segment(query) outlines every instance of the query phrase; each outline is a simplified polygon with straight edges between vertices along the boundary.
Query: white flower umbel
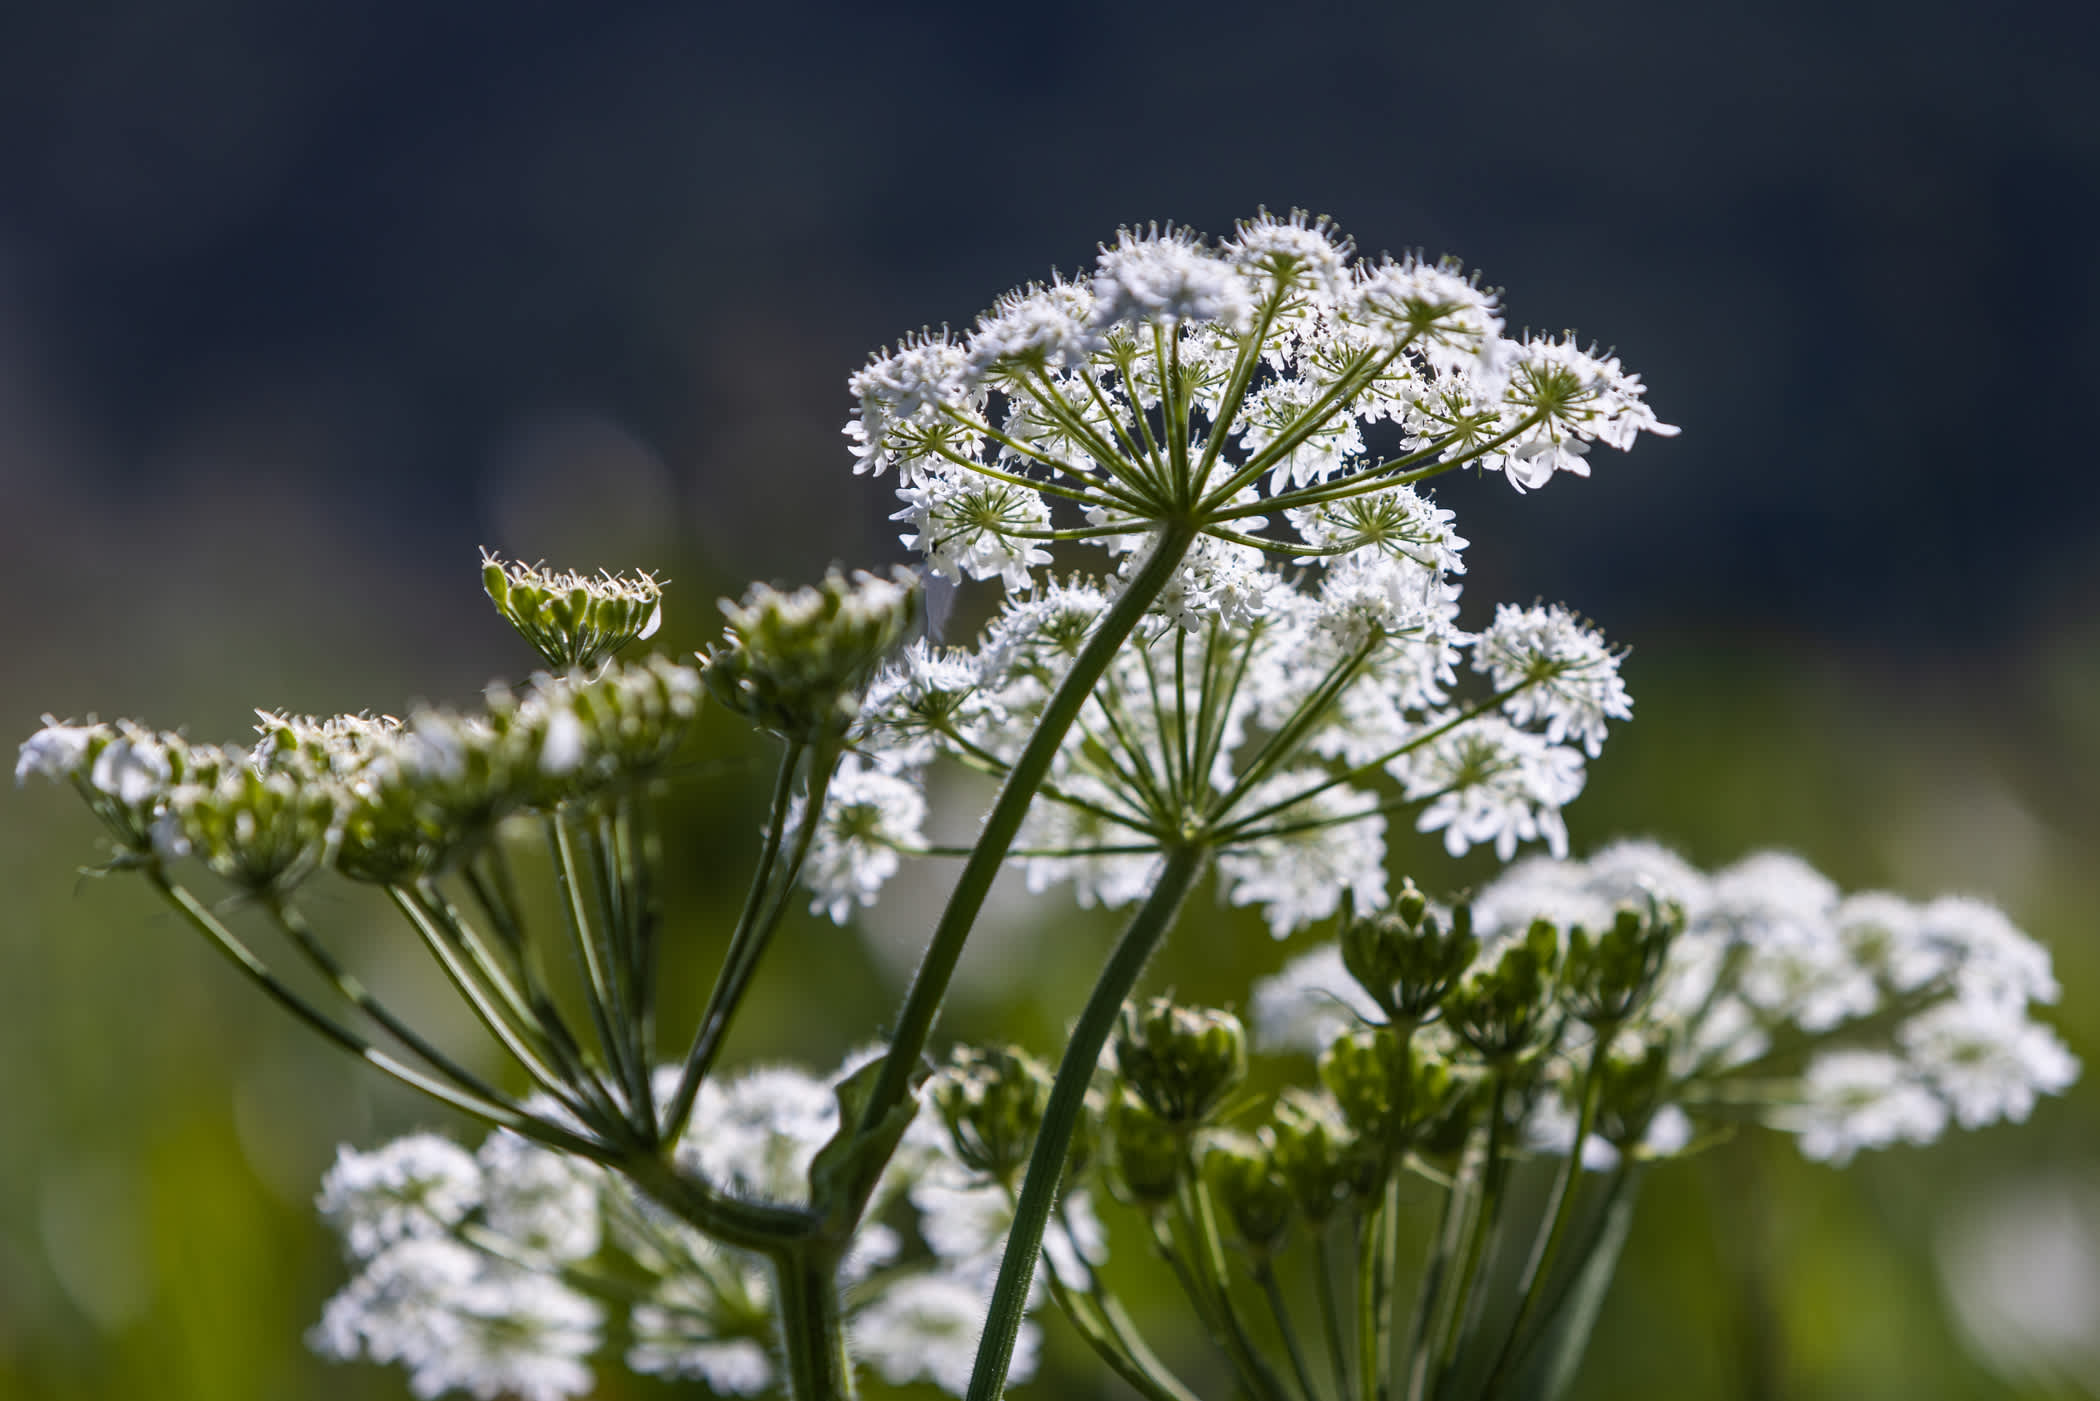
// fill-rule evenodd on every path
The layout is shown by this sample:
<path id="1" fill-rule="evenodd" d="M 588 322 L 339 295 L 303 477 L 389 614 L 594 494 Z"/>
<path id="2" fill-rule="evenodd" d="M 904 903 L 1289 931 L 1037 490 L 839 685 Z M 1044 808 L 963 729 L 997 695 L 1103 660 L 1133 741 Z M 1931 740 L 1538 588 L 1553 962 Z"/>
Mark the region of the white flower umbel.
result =
<path id="1" fill-rule="evenodd" d="M 362 1260 L 397 1242 L 412 1237 L 444 1236 L 482 1202 L 482 1173 L 474 1157 L 450 1141 L 433 1134 L 415 1134 L 365 1154 L 343 1146 L 325 1178 L 316 1204 L 322 1216 L 341 1234 L 351 1255 Z"/>
<path id="2" fill-rule="evenodd" d="M 362 1355 L 380 1363 L 398 1363 L 409 1369 L 411 1389 L 420 1398 L 434 1398 L 454 1389 L 485 1399 L 509 1395 L 528 1401 L 552 1401 L 589 1392 L 593 1380 L 584 1360 L 599 1346 L 602 1308 L 555 1280 L 509 1266 L 448 1239 L 409 1239 L 391 1246 L 368 1263 L 356 1279 L 329 1303 L 312 1341 L 325 1354 L 346 1359 Z"/>
<path id="3" fill-rule="evenodd" d="M 1576 739 L 1593 759 L 1600 754 L 1608 719 L 1630 719 L 1632 702 L 1619 675 L 1620 657 L 1606 646 L 1601 635 L 1558 606 L 1526 608 L 1501 605 L 1493 624 L 1481 635 L 1473 650 L 1473 667 L 1488 675 L 1498 690 L 1512 692 L 1503 710 L 1520 726 L 1542 721 L 1545 737 L 1555 743 Z"/>
<path id="4" fill-rule="evenodd" d="M 851 756 L 842 763 L 832 781 L 802 875 L 815 897 L 810 909 L 826 913 L 836 923 L 845 923 L 855 907 L 873 904 L 885 882 L 899 870 L 899 849 L 922 846 L 926 803 L 914 777 L 863 766 Z M 790 821 L 791 828 L 799 818 L 799 810 Z"/>
<path id="5" fill-rule="evenodd" d="M 1798 1134 L 1803 1156 L 1842 1167 L 1861 1149 L 1879 1149 L 1900 1142 L 1928 1144 L 1941 1135 L 1948 1118 L 1947 1106 L 1930 1091 L 1900 1057 L 1874 1051 L 1840 1050 L 1820 1057 L 1805 1076 L 1800 1105 L 1782 1116 L 1780 1123 Z"/>

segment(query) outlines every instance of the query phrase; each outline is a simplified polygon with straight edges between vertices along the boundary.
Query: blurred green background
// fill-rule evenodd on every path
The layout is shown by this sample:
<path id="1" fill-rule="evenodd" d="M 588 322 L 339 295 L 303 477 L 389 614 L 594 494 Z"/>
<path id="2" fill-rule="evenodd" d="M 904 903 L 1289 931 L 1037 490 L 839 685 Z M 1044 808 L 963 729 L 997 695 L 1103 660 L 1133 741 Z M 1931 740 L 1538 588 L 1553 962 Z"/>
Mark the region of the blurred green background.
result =
<path id="1" fill-rule="evenodd" d="M 0 17 L 0 712 L 26 737 L 40 713 L 133 715 L 207 739 L 244 736 L 256 705 L 320 712 L 461 701 L 529 664 L 478 594 L 476 544 L 564 566 L 652 566 L 672 579 L 666 648 L 697 647 L 742 581 L 897 559 L 888 487 L 847 473 L 844 377 L 869 349 L 925 322 L 962 322 L 1015 282 L 1083 264 L 1119 221 L 1175 217 L 1218 233 L 1259 203 L 1331 211 L 1366 247 L 1458 252 L 1506 286 L 1513 325 L 1577 326 L 1618 349 L 1683 433 L 1520 501 L 1497 481 L 1446 487 L 1471 549 L 1470 620 L 1499 600 L 1564 599 L 1628 644 L 1636 706 L 1568 815 L 1579 851 L 1621 834 L 1657 835 L 1708 866 L 1783 844 L 1848 886 L 1990 894 L 2055 952 L 2066 995 L 2055 1022 L 2089 1065 L 2100 1052 L 2100 491 L 2083 410 L 2100 367 L 2100 98 L 2091 7 L 1915 4 L 1514 7 L 1430 16 L 1403 8 L 1076 5 L 1056 17 L 964 7 L 602 5 L 100 0 Z M 0 803 L 0 1398 L 400 1398 L 400 1374 L 315 1360 L 301 1339 L 345 1274 L 310 1200 L 335 1147 L 447 1122 L 303 1035 L 130 883 L 79 878 L 96 836 L 79 805 L 38 785 Z M 1583 1381 L 1583 1395 L 1748 1398 L 2100 1395 L 2100 1088 L 2087 1082 L 2028 1122 L 1826 1170 L 1754 1135 L 1652 1178 Z M 938 873 L 898 889 L 858 932 L 799 919 L 762 982 L 734 1054 L 827 1064 L 880 1027 L 942 888 Z M 754 841 L 768 758 L 717 717 L 676 795 L 675 975 L 688 1005 L 702 995 Z M 1111 932 L 1052 899 L 979 936 L 945 1028 L 1053 1049 Z M 1226 1002 L 1293 954 L 1246 916 L 1197 901 L 1150 979 Z M 367 904 L 343 893 L 313 909 L 399 1003 L 460 1027 L 443 988 Z M 2017 1328 L 1976 1349 L 1947 1301 L 1947 1277 L 1994 1294 Z M 1490 866 L 1403 839 L 1393 867 L 1439 889 L 1481 879 Z M 1092 1363 L 1055 1322 L 1042 1397 L 1097 1395 Z M 1966 1246 L 2006 1213 L 2045 1226 L 2008 1264 Z M 1169 1328 L 1163 1349 L 1200 1370 L 1196 1340 Z M 665 1394 L 607 1370 L 600 1395 Z"/>

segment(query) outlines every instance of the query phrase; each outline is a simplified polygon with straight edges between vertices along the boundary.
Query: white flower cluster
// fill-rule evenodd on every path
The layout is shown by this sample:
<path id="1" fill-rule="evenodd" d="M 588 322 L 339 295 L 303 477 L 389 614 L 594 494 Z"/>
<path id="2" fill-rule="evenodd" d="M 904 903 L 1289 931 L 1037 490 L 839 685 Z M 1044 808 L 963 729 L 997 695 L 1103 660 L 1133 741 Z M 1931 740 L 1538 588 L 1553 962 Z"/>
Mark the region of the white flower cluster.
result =
<path id="1" fill-rule="evenodd" d="M 391 883 L 411 880 L 438 867 L 452 851 L 510 812 L 541 808 L 655 772 L 683 739 L 699 707 L 700 677 L 694 669 L 652 657 L 634 664 L 609 664 L 592 676 L 538 676 L 519 697 L 493 686 L 485 712 L 420 709 L 406 720 L 349 715 L 318 719 L 260 711 L 259 741 L 251 747 L 201 745 L 127 722 L 75 725 L 52 720 L 19 747 L 17 783 L 34 774 L 73 786 L 105 822 L 126 860 L 174 861 L 193 854 L 226 879 L 251 890 L 281 890 L 327 865 L 354 879 Z"/>
<path id="2" fill-rule="evenodd" d="M 1932 1142 L 1952 1123 L 1967 1129 L 2026 1118 L 2040 1095 L 2060 1093 L 2076 1078 L 2079 1063 L 2030 1009 L 2059 995 L 2047 953 L 1990 904 L 1958 896 L 1916 904 L 1885 892 L 1845 895 L 1798 857 L 1767 851 L 1707 876 L 1653 843 L 1625 842 L 1606 848 L 1584 863 L 1534 858 L 1511 867 L 1471 902 L 1472 926 L 1481 940 L 1475 968 L 1487 968 L 1540 918 L 1566 930 L 1608 931 L 1622 910 L 1677 909 L 1684 923 L 1667 945 L 1651 998 L 1617 1028 L 1607 1054 L 1622 1069 L 1659 1056 L 1656 1080 L 1644 1093 L 1633 1141 L 1651 1155 L 1678 1151 L 1704 1124 L 1747 1115 L 1797 1137 L 1805 1157 L 1842 1164 L 1861 1149 Z M 1316 1050 L 1376 1011 L 1331 946 L 1304 956 L 1254 990 L 1257 1036 L 1272 1049 Z M 1576 1085 L 1590 1046 L 1572 1018 L 1527 1117 L 1533 1145 L 1565 1153 L 1574 1135 Z M 1583 1146 L 1586 1162 L 1609 1163 L 1617 1150 L 1601 1133 Z"/>
<path id="3" fill-rule="evenodd" d="M 499 1132 L 475 1156 L 434 1135 L 412 1135 L 367 1155 L 344 1149 L 323 1183 L 319 1209 L 340 1234 L 359 1273 L 328 1304 L 311 1340 L 324 1355 L 399 1364 L 408 1370 L 414 1394 L 428 1399 L 456 1389 L 485 1399 L 507 1394 L 542 1401 L 582 1394 L 592 1383 L 585 1361 L 599 1345 L 604 1309 L 563 1278 L 564 1269 L 597 1253 L 597 1200 L 604 1187 L 595 1168 Z"/>
<path id="4" fill-rule="evenodd" d="M 862 472 L 896 471 L 913 544 L 939 575 L 1005 581 L 1005 606 L 973 646 L 948 652 L 915 645 L 871 683 L 853 740 L 863 759 L 835 790 L 804 879 L 835 919 L 872 900 L 903 854 L 919 848 L 921 770 L 938 754 L 999 777 L 1013 768 L 1090 636 L 1119 594 L 1145 577 L 1150 611 L 1083 705 L 1015 848 L 1032 889 L 1069 879 L 1081 904 L 1120 905 L 1144 893 L 1163 844 L 1193 840 L 1213 846 L 1227 900 L 1262 907 L 1279 936 L 1332 913 L 1345 890 L 1365 909 L 1384 904 L 1384 813 L 1406 806 L 1455 853 L 1488 843 L 1506 860 L 1527 840 L 1565 851 L 1561 808 L 1578 795 L 1609 722 L 1631 714 L 1614 651 L 1564 608 L 1504 608 L 1477 638 L 1457 626 L 1464 537 L 1419 483 L 1456 465 L 1485 466 L 1530 489 L 1557 470 L 1580 472 L 1591 441 L 1625 449 L 1641 431 L 1673 433 L 1644 406 L 1639 379 L 1565 341 L 1507 339 L 1496 298 L 1446 263 L 1361 259 L 1325 220 L 1260 215 L 1217 244 L 1176 227 L 1123 231 L 1088 275 L 1010 292 L 966 335 L 922 334 L 879 356 L 851 380 L 859 407 L 848 427 Z M 1050 575 L 1051 546 L 1063 540 L 1099 545 L 1118 567 L 1107 577 Z M 1453 693 L 1467 653 L 1496 694 L 1470 703 Z M 1149 564 L 1177 527 L 1172 568 Z"/>
<path id="5" fill-rule="evenodd" d="M 1639 432 L 1675 433 L 1644 405 L 1639 377 L 1567 340 L 1506 339 L 1496 298 L 1446 263 L 1354 259 L 1352 247 L 1325 223 L 1261 214 L 1215 246 L 1185 228 L 1124 229 L 1087 276 L 1009 292 L 965 335 L 923 333 L 876 357 L 850 381 L 859 406 L 846 428 L 863 473 L 897 468 L 909 537 L 938 573 L 1027 585 L 1048 539 L 1095 538 L 1114 547 L 1191 505 L 1257 528 L 1262 500 L 1242 493 L 1261 480 L 1315 551 L 1434 548 L 1435 525 L 1378 495 L 1387 463 L 1370 446 L 1396 444 L 1422 461 L 1475 461 L 1528 490 L 1560 470 L 1587 474 L 1582 455 L 1595 440 L 1623 450 Z M 1092 529 L 1052 530 L 1052 506 L 1077 507 Z"/>
<path id="6" fill-rule="evenodd" d="M 724 1396 L 785 1394 L 771 1267 L 757 1254 L 723 1246 L 689 1227 L 600 1168 L 498 1130 L 474 1153 L 429 1133 L 412 1135 L 365 1154 L 345 1149 L 323 1182 L 319 1205 L 358 1272 L 327 1306 L 311 1341 L 326 1355 L 402 1364 L 416 1394 L 518 1395 L 536 1401 L 586 1394 L 593 1386 L 588 1361 L 605 1345 L 609 1312 L 625 1308 L 626 1365 L 643 1374 L 700 1381 Z M 895 1384 L 924 1379 L 960 1397 L 966 1390 L 988 1293 L 1012 1211 L 1010 1197 L 970 1180 L 929 1112 L 913 1123 L 841 1268 L 851 1353 Z M 775 1065 L 702 1084 L 690 1127 L 675 1148 L 676 1165 L 745 1198 L 790 1202 L 806 1199 L 811 1161 L 838 1128 L 837 1080 Z M 1100 1256 L 1100 1236 L 1081 1194 L 1066 1207 L 1080 1237 L 1054 1236 L 1051 1248 L 1068 1272 Z M 1017 1357 L 1016 1380 L 1032 1372 L 1037 1336 L 1031 1325 Z M 680 1076 L 674 1066 L 656 1072 L 655 1092 L 668 1102 Z"/>
<path id="7" fill-rule="evenodd" d="M 1069 880 L 1081 905 L 1120 906 L 1145 894 L 1163 838 L 1196 829 L 1212 835 L 1226 899 L 1262 908 L 1278 937 L 1333 914 L 1345 890 L 1366 910 L 1386 901 L 1385 812 L 1411 804 L 1421 830 L 1441 830 L 1453 854 L 1487 843 L 1507 859 L 1523 840 L 1566 846 L 1560 809 L 1582 791 L 1586 751 L 1596 753 L 1608 721 L 1631 713 L 1614 652 L 1562 608 L 1504 609 L 1477 638 L 1456 626 L 1457 589 L 1444 572 L 1409 555 L 1369 551 L 1308 576 L 1254 566 L 1226 604 L 1217 563 L 1199 550 L 1181 586 L 1171 587 L 1083 708 L 1024 827 L 1015 856 L 1033 890 Z M 997 775 L 1014 762 L 1111 597 L 1111 587 L 1074 577 L 1009 600 L 973 648 L 941 651 L 915 643 L 871 684 L 855 739 L 866 759 L 841 768 L 803 874 L 816 906 L 838 920 L 874 900 L 902 854 L 921 849 L 923 769 L 938 755 Z M 1497 694 L 1467 705 L 1452 695 L 1466 654 Z"/>

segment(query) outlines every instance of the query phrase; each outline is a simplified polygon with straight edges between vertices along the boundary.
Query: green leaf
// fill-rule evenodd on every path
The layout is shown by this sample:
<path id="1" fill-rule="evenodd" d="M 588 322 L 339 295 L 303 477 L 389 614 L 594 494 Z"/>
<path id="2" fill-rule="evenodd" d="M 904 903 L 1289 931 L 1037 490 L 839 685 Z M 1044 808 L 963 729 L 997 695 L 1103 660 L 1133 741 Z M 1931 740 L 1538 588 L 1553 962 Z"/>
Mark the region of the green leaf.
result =
<path id="1" fill-rule="evenodd" d="M 917 1094 L 909 1094 L 863 1132 L 860 1121 L 879 1078 L 884 1059 L 876 1058 L 847 1076 L 835 1088 L 840 1110 L 838 1131 L 813 1159 L 809 1172 L 812 1206 L 829 1224 L 849 1228 L 857 1221 L 880 1176 L 918 1110 Z M 924 1076 L 923 1070 L 915 1073 L 910 1082 L 914 1091 Z"/>

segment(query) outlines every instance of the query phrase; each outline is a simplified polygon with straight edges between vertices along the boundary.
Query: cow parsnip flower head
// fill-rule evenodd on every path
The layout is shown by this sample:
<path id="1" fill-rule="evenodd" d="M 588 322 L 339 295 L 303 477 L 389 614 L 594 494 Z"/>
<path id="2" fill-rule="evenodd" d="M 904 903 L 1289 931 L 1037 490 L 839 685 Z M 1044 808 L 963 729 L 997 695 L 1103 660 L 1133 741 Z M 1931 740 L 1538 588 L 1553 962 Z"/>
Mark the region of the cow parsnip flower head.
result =
<path id="1" fill-rule="evenodd" d="M 616 575 L 602 572 L 594 576 L 504 560 L 485 550 L 482 565 L 484 588 L 497 610 L 554 670 L 593 670 L 628 644 L 654 636 L 662 620 L 661 586 L 651 574 Z"/>
<path id="2" fill-rule="evenodd" d="M 1462 460 L 1504 472 L 1520 490 L 1541 486 L 1555 471 L 1588 472 L 1582 456 L 1595 441 L 1624 450 L 1640 432 L 1674 433 L 1646 407 L 1639 377 L 1567 340 L 1505 338 L 1498 296 L 1448 261 L 1362 259 L 1325 219 L 1261 214 L 1216 244 L 1180 226 L 1125 228 L 1102 250 L 1092 273 L 1008 292 L 965 334 L 926 331 L 873 358 L 850 382 L 859 406 L 846 428 L 862 473 L 897 470 L 911 544 L 940 575 L 1001 580 L 1021 592 L 1055 540 L 1093 540 L 1113 547 L 1165 520 L 1193 520 L 1221 540 L 1239 540 L 1270 511 L 1288 511 L 1310 547 L 1327 553 L 1410 543 L 1435 551 L 1441 533 L 1404 499 L 1388 497 L 1345 511 L 1336 504 L 1402 487 L 1410 470 Z"/>
<path id="3" fill-rule="evenodd" d="M 880 661 L 900 642 L 919 616 L 921 591 L 911 571 L 895 569 L 886 577 L 859 570 L 848 576 L 833 568 L 820 584 L 788 592 L 755 583 L 740 602 L 720 601 L 727 624 L 722 643 L 703 658 L 705 684 L 720 702 L 763 728 L 800 741 L 814 741 L 836 733 L 855 712 L 862 691 Z"/>

